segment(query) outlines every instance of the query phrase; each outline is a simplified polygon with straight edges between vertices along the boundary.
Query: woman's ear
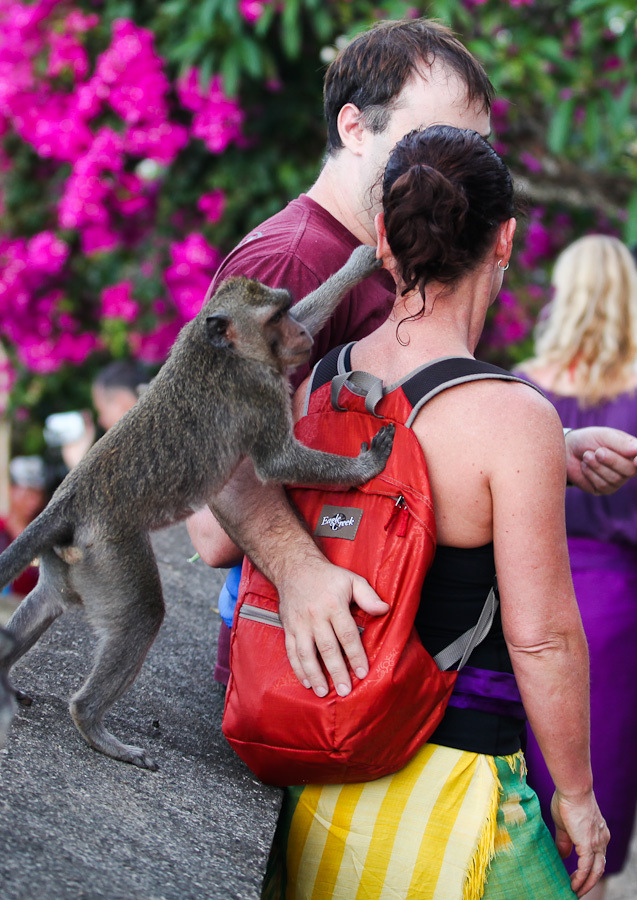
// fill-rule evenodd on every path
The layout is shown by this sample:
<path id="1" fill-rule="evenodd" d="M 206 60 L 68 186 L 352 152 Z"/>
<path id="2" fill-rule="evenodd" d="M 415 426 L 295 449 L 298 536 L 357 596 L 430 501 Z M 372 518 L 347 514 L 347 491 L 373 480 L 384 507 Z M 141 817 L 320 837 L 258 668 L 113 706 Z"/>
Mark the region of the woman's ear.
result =
<path id="1" fill-rule="evenodd" d="M 351 103 L 346 103 L 338 113 L 337 124 L 339 135 L 344 146 L 356 155 L 360 155 L 364 138 L 364 127 L 362 115 L 358 107 Z"/>
<path id="2" fill-rule="evenodd" d="M 398 268 L 387 239 L 383 212 L 378 212 L 375 217 L 374 222 L 377 235 L 377 239 L 376 258 L 382 260 L 384 269 L 390 273 L 396 282 L 398 282 Z"/>
<path id="3" fill-rule="evenodd" d="M 384 259 L 387 255 L 391 253 L 387 240 L 384 222 L 384 212 L 378 212 L 375 217 L 374 222 L 377 236 L 376 259 Z"/>
<path id="4" fill-rule="evenodd" d="M 515 233 L 517 223 L 515 218 L 512 217 L 500 225 L 499 228 L 495 251 L 496 258 L 501 268 L 505 268 L 508 264 L 512 253 L 513 238 Z"/>

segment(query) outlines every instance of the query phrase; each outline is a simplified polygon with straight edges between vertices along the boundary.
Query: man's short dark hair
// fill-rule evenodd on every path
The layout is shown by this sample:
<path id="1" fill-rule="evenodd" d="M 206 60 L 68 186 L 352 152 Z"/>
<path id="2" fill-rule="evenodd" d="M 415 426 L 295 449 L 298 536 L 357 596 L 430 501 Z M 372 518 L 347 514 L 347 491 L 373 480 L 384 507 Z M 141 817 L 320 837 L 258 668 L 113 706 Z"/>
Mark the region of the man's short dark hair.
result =
<path id="1" fill-rule="evenodd" d="M 477 60 L 446 26 L 425 18 L 413 20 L 389 21 L 381 22 L 354 38 L 338 55 L 328 68 L 324 83 L 324 109 L 328 132 L 327 149 L 329 154 L 343 147 L 338 131 L 337 118 L 343 106 L 351 102 L 364 114 L 366 126 L 374 133 L 381 133 L 387 127 L 393 102 L 411 76 L 439 61 L 447 71 L 455 73 L 466 84 L 468 101 L 489 113 L 495 92 L 482 66 Z"/>
<path id="2" fill-rule="evenodd" d="M 149 383 L 149 373 L 143 363 L 135 360 L 116 360 L 103 368 L 97 375 L 93 381 L 93 386 L 106 390 L 126 389 L 137 395 L 139 386 Z"/>

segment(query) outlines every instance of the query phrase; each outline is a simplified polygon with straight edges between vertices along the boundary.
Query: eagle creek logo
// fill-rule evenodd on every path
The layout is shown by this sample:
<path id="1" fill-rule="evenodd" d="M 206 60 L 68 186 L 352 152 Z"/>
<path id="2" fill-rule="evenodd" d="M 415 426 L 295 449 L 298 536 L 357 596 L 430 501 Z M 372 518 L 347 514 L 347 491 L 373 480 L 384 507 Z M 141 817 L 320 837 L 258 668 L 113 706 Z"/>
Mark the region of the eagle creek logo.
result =
<path id="1" fill-rule="evenodd" d="M 358 508 L 340 507 L 326 505 L 321 510 L 314 534 L 323 537 L 336 537 L 354 541 L 364 511 Z"/>

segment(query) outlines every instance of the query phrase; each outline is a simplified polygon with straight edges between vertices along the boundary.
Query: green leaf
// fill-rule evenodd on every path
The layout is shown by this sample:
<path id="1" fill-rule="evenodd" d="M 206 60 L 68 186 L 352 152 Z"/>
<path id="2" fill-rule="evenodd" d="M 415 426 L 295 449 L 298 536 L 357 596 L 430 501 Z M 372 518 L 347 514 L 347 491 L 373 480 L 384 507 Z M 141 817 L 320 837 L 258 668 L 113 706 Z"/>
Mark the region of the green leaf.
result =
<path id="1" fill-rule="evenodd" d="M 224 90 L 227 95 L 233 96 L 237 93 L 240 81 L 241 66 L 241 62 L 237 53 L 236 44 L 232 44 L 222 58 L 220 64 L 220 70 L 222 77 Z"/>
<path id="2" fill-rule="evenodd" d="M 620 38 L 617 44 L 616 51 L 620 58 L 626 62 L 631 61 L 634 57 L 635 46 L 637 45 L 637 16 L 632 16 L 632 22 L 629 21 L 626 29 Z"/>
<path id="3" fill-rule="evenodd" d="M 244 36 L 236 41 L 237 50 L 244 68 L 251 76 L 258 78 L 263 75 L 264 65 L 263 55 L 259 45 L 253 39 L 248 36 Z"/>
<path id="4" fill-rule="evenodd" d="M 271 25 L 276 13 L 275 7 L 273 3 L 268 3 L 264 8 L 263 13 L 254 26 L 254 32 L 257 37 L 262 38 L 266 35 Z"/>
<path id="5" fill-rule="evenodd" d="M 297 0 L 287 0 L 283 8 L 282 20 L 281 37 L 284 50 L 287 56 L 292 59 L 298 58 L 301 47 L 301 35 L 300 6 Z"/>
<path id="6" fill-rule="evenodd" d="M 615 132 L 620 132 L 630 117 L 631 107 L 633 99 L 636 95 L 635 85 L 631 83 L 626 86 L 618 98 L 609 97 L 608 107 L 610 112 L 610 118 L 612 127 Z"/>
<path id="7" fill-rule="evenodd" d="M 238 30 L 243 24 L 243 18 L 239 11 L 237 0 L 219 0 L 219 3 L 223 18 L 228 24 L 232 25 Z"/>
<path id="8" fill-rule="evenodd" d="M 215 57 L 212 53 L 207 55 L 200 61 L 199 74 L 201 84 L 206 86 L 210 83 L 215 67 Z"/>
<path id="9" fill-rule="evenodd" d="M 598 107 L 592 103 L 587 105 L 585 119 L 583 129 L 583 133 L 586 149 L 592 155 L 594 155 L 599 144 L 601 133 L 602 133 L 600 112 Z"/>
<path id="10" fill-rule="evenodd" d="M 547 144 L 552 153 L 558 154 L 563 152 L 566 147 L 570 133 L 575 103 L 574 98 L 566 101 L 561 102 L 552 115 L 547 134 Z"/>
<path id="11" fill-rule="evenodd" d="M 632 194 L 628 204 L 627 211 L 628 216 L 625 228 L 625 241 L 630 247 L 637 245 L 637 189 L 635 189 Z"/>
<path id="12" fill-rule="evenodd" d="M 167 2 L 163 2 L 158 11 L 162 17 L 173 18 L 181 18 L 185 15 L 189 5 L 188 0 L 167 0 Z"/>
<path id="13" fill-rule="evenodd" d="M 596 8 L 601 8 L 607 5 L 607 0 L 573 0 L 568 7 L 569 14 L 574 17 L 579 17 L 584 13 Z"/>
<path id="14" fill-rule="evenodd" d="M 200 27 L 205 30 L 209 30 L 213 27 L 215 19 L 218 15 L 222 4 L 221 0 L 204 0 L 199 9 L 198 18 Z"/>

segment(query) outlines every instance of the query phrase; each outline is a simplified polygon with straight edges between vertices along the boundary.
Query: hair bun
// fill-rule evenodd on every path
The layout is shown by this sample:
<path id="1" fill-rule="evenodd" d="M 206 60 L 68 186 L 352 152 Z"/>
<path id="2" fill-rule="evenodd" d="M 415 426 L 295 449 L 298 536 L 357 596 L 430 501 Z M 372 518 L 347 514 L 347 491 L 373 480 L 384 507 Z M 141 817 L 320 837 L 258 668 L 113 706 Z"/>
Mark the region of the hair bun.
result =
<path id="1" fill-rule="evenodd" d="M 417 286 L 423 294 L 426 283 L 432 280 L 449 283 L 461 276 L 482 260 L 494 240 L 498 225 L 512 216 L 514 211 L 512 181 L 507 168 L 489 143 L 475 131 L 437 125 L 407 134 L 392 151 L 383 178 L 383 204 L 387 238 L 407 293 Z"/>
<path id="2" fill-rule="evenodd" d="M 463 186 L 453 182 L 437 169 L 427 164 L 414 164 L 396 180 L 392 186 L 385 208 L 385 222 L 388 233 L 392 235 L 391 244 L 394 255 L 402 260 L 406 273 L 415 271 L 413 265 L 418 261 L 418 268 L 424 268 L 436 275 L 440 270 L 445 268 L 458 237 L 462 233 L 469 205 Z"/>

